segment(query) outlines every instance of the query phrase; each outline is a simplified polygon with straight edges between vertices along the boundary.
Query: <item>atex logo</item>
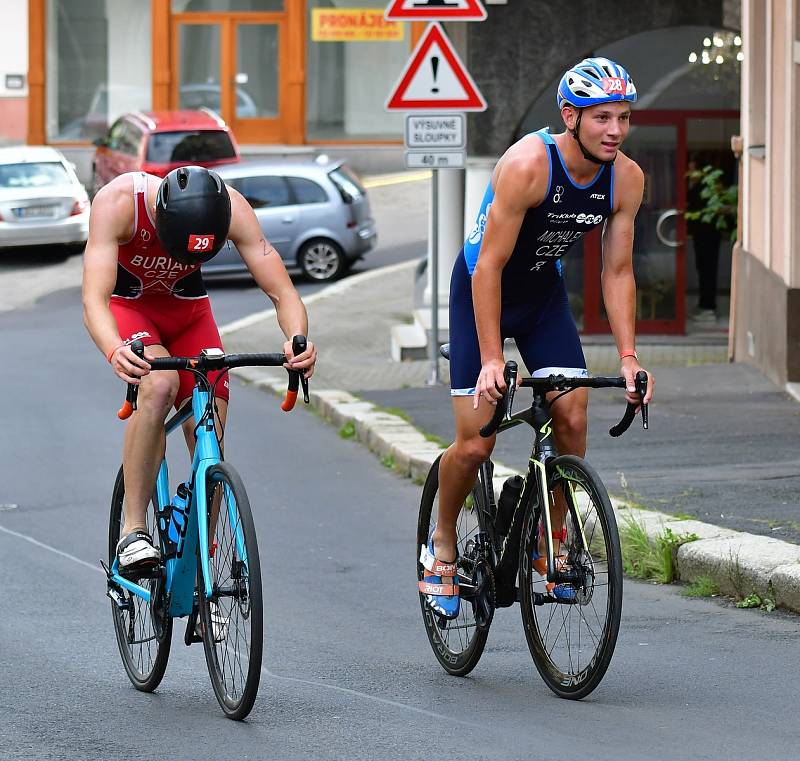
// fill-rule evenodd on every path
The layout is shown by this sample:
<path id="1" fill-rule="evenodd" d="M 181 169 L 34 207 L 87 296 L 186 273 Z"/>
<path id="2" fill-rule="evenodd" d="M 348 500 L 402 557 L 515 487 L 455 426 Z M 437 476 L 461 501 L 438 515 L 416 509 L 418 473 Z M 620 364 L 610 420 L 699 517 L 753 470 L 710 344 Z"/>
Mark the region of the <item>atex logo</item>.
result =
<path id="1" fill-rule="evenodd" d="M 555 192 L 552 199 L 554 203 L 560 203 L 562 200 L 564 192 L 564 186 L 556 185 Z"/>
<path id="2" fill-rule="evenodd" d="M 576 218 L 576 223 L 593 225 L 598 224 L 603 220 L 603 215 L 596 215 L 580 213 Z"/>
<path id="3" fill-rule="evenodd" d="M 590 199 L 606 200 L 605 199 L 605 194 L 594 193 L 590 195 Z"/>

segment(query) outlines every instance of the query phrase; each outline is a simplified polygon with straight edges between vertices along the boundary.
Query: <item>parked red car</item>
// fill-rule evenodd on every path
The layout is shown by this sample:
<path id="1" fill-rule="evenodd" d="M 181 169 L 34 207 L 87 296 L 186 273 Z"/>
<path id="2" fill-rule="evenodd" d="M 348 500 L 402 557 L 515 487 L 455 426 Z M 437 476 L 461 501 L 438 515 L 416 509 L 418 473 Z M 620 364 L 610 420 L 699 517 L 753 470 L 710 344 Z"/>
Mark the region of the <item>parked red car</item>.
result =
<path id="1" fill-rule="evenodd" d="M 175 168 L 187 165 L 198 165 L 211 168 L 222 164 L 238 162 L 240 158 L 238 147 L 231 131 L 222 119 L 210 109 L 160 112 L 132 112 L 120 116 L 109 129 L 105 137 L 95 140 L 96 150 L 94 158 L 91 185 L 92 195 L 118 175 L 131 171 L 143 171 L 162 177 Z"/>

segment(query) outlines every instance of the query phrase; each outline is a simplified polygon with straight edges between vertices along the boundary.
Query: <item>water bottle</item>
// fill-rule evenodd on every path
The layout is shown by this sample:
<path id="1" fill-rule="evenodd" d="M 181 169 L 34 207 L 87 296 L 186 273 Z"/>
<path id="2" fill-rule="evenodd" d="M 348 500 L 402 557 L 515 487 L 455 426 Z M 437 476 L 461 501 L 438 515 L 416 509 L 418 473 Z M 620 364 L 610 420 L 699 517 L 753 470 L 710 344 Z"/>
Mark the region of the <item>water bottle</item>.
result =
<path id="1" fill-rule="evenodd" d="M 189 494 L 188 484 L 184 483 L 180 483 L 177 488 L 177 492 L 171 501 L 171 514 L 168 532 L 169 540 L 177 545 L 186 532 L 186 526 L 188 514 Z"/>
<path id="2" fill-rule="evenodd" d="M 495 530 L 501 535 L 506 535 L 509 529 L 515 509 L 519 501 L 523 485 L 523 478 L 519 475 L 514 475 L 506 480 L 504 484 L 498 501 L 497 512 L 495 520 Z"/>

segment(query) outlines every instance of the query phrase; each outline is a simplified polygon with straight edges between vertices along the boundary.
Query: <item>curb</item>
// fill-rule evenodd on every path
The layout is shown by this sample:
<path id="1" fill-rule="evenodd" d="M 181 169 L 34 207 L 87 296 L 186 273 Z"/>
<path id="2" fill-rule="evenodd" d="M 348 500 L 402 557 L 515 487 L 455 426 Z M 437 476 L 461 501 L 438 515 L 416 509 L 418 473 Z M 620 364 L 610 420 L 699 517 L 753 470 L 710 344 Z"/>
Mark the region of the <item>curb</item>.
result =
<path id="1" fill-rule="evenodd" d="M 777 606 L 800 614 L 800 546 L 777 539 L 736 531 L 694 520 L 684 520 L 668 514 L 634 507 L 612 497 L 611 501 L 619 523 L 630 520 L 642 526 L 650 539 L 654 540 L 669 529 L 676 534 L 695 534 L 700 538 L 680 545 L 677 552 L 676 568 L 679 580 L 690 582 L 706 576 L 713 579 L 722 594 L 743 598 L 751 593 L 774 600 Z M 364 445 L 397 473 L 420 483 L 424 480 L 431 465 L 444 449 L 404 419 L 342 390 L 312 390 L 310 394 L 310 407 L 332 425 L 340 429 L 347 424 L 352 424 L 353 438 Z M 266 375 L 259 368 L 241 368 L 231 372 L 242 380 L 280 397 L 285 394 L 285 380 Z M 495 461 L 494 491 L 498 494 L 504 480 L 518 472 Z"/>

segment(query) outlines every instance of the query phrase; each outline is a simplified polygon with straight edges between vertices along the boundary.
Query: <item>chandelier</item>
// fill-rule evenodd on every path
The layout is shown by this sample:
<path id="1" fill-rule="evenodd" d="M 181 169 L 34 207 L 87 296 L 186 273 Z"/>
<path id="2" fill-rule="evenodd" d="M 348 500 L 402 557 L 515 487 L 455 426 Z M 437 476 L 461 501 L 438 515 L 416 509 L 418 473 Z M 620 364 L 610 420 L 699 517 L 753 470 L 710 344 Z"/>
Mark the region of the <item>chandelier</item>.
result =
<path id="1" fill-rule="evenodd" d="M 717 31 L 710 36 L 706 36 L 703 41 L 703 48 L 698 52 L 692 51 L 688 57 L 688 61 L 693 64 L 698 63 L 711 66 L 721 66 L 727 63 L 740 64 L 744 58 L 744 54 L 741 48 L 742 44 L 742 38 L 737 32 Z"/>

